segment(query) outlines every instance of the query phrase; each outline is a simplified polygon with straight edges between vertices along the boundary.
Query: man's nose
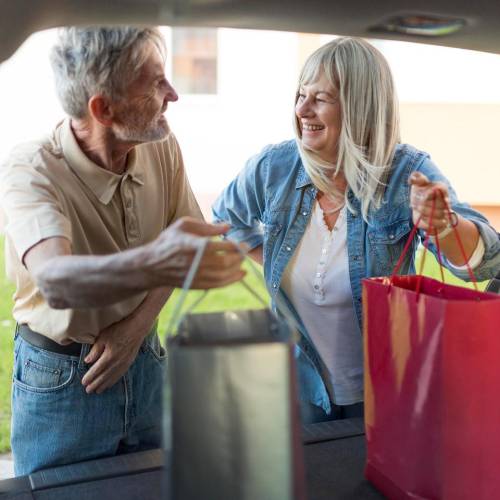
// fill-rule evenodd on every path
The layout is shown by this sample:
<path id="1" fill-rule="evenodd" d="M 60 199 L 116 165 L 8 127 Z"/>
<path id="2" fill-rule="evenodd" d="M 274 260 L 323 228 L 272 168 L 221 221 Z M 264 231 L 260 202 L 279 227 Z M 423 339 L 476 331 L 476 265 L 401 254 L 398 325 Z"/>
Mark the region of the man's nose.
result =
<path id="1" fill-rule="evenodd" d="M 165 95 L 165 99 L 169 102 L 174 102 L 178 100 L 178 95 L 176 91 L 169 81 L 167 79 L 167 86 Z"/>

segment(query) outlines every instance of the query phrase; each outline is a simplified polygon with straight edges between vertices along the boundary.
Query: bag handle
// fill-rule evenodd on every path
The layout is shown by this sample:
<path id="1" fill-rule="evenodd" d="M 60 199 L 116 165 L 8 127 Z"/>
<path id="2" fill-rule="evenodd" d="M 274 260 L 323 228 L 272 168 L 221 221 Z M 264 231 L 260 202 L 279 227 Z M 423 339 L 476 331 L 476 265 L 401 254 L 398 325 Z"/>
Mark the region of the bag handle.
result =
<path id="1" fill-rule="evenodd" d="M 183 313 L 181 313 L 195 276 L 200 266 L 202 258 L 209 240 L 208 238 L 204 238 L 196 252 L 188 272 L 182 286 L 180 295 L 175 306 L 170 320 L 167 326 L 166 333 L 167 336 L 171 335 L 178 327 L 184 317 L 197 307 L 206 296 L 210 290 L 205 290 L 201 296 Z M 282 315 L 292 333 L 292 340 L 297 342 L 300 327 L 297 321 L 293 316 L 289 309 L 280 296 L 278 291 L 275 300 L 277 311 Z M 248 252 L 238 246 L 239 252 L 246 258 L 247 264 L 254 276 L 267 287 L 261 274 L 253 262 L 248 256 Z M 243 279 L 240 282 L 244 288 L 260 302 L 266 309 L 269 308 L 268 302 L 264 299 Z"/>
<path id="2" fill-rule="evenodd" d="M 467 268 L 468 273 L 474 285 L 476 291 L 478 291 L 477 281 L 469 264 L 462 241 L 456 226 L 452 224 L 452 215 L 449 207 L 446 203 L 446 211 L 454 234 L 459 246 L 461 254 Z M 418 230 L 418 226 L 423 216 L 420 215 L 413 227 L 403 250 L 390 277 L 391 283 L 398 272 L 413 240 Z M 428 250 L 428 246 L 430 239 L 430 234 L 433 228 L 432 223 L 426 233 L 424 241 L 424 253 L 420 265 L 419 274 L 420 278 L 417 284 L 417 294 L 420 294 L 421 281 L 425 257 Z M 441 276 L 441 281 L 445 283 L 443 270 L 442 255 L 438 235 L 436 232 L 435 240 Z M 430 218 L 432 221 L 435 210 L 436 200 L 436 196 L 433 196 Z M 442 192 L 439 188 L 435 188 L 433 193 L 440 196 L 444 202 L 444 196 Z"/>

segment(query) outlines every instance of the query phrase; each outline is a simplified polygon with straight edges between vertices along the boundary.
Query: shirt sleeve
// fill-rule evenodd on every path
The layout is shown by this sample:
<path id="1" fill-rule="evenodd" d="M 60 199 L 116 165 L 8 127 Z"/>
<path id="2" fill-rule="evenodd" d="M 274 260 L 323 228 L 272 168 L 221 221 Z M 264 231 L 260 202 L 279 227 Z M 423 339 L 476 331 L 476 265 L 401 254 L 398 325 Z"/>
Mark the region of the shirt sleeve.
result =
<path id="1" fill-rule="evenodd" d="M 71 241 L 71 224 L 63 212 L 57 192 L 51 180 L 39 169 L 35 165 L 28 162 L 13 161 L 5 164 L 0 168 L 0 203 L 5 219 L 5 232 L 13 244 L 17 254 L 22 262 L 27 251 L 42 240 L 53 237 L 64 237 Z"/>
<path id="2" fill-rule="evenodd" d="M 484 255 L 485 249 L 483 241 L 481 237 L 479 237 L 478 242 L 474 251 L 466 264 L 459 266 L 453 264 L 453 263 L 449 262 L 450 268 L 453 268 L 459 271 L 467 271 L 469 266 L 473 270 L 478 267 L 482 260 Z"/>
<path id="3" fill-rule="evenodd" d="M 227 222 L 231 227 L 227 234 L 229 238 L 239 243 L 245 243 L 250 250 L 263 244 L 263 216 L 266 201 L 265 197 L 267 172 L 269 168 L 269 151 L 266 147 L 262 152 L 249 159 L 245 167 L 240 173 L 224 190 L 217 199 L 212 208 L 213 217 L 215 222 Z"/>
<path id="4" fill-rule="evenodd" d="M 170 134 L 166 144 L 169 150 L 169 154 L 173 167 L 174 172 L 172 184 L 170 187 L 168 199 L 168 226 L 176 220 L 184 216 L 189 216 L 200 220 L 204 220 L 201 210 L 190 185 L 185 169 L 181 149 L 174 135 Z"/>

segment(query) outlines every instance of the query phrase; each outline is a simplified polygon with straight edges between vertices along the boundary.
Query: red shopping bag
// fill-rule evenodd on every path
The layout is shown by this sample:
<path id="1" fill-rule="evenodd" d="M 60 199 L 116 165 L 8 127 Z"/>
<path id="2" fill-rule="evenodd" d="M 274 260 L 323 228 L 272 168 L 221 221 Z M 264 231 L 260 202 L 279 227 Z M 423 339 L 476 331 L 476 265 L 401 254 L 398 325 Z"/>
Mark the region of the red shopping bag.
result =
<path id="1" fill-rule="evenodd" d="M 390 499 L 443 499 L 447 500 L 500 498 L 500 366 L 500 296 L 449 285 L 421 276 L 393 276 L 389 278 L 364 279 L 363 292 L 365 374 L 365 419 L 367 446 L 367 459 L 365 475 Z"/>

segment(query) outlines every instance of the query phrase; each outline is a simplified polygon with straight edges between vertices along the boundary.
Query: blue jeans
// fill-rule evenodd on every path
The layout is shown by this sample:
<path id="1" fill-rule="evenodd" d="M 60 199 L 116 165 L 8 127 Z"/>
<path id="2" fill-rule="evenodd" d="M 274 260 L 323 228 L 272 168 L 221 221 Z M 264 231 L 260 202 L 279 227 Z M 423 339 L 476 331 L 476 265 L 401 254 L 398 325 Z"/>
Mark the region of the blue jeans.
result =
<path id="1" fill-rule="evenodd" d="M 161 447 L 162 391 L 165 369 L 165 354 L 159 343 L 156 332 L 152 332 L 144 341 L 136 359 L 122 379 L 102 394 L 86 394 L 81 380 L 89 367 L 83 360 L 91 347 L 85 344 L 79 357 L 53 353 L 33 346 L 16 334 L 15 341 L 12 404 L 11 442 L 16 475 L 24 475 L 45 468 L 119 454 Z"/>

